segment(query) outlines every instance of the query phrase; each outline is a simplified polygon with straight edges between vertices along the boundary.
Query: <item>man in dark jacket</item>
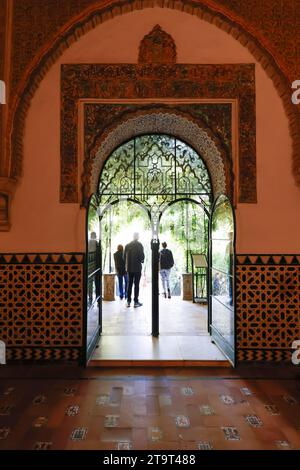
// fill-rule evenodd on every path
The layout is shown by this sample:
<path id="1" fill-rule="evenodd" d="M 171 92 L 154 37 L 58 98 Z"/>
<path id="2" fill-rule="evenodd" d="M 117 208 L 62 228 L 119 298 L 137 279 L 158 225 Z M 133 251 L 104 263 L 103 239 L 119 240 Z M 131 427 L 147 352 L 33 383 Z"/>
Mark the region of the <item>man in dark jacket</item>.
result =
<path id="1" fill-rule="evenodd" d="M 138 241 L 139 237 L 139 233 L 134 233 L 133 241 L 126 245 L 124 254 L 126 270 L 127 271 L 129 280 L 128 280 L 127 303 L 127 307 L 130 307 L 133 283 L 134 283 L 134 307 L 138 307 L 143 305 L 139 301 L 139 285 L 141 277 L 142 268 L 142 264 L 145 258 L 144 253 L 143 245 Z"/>
<path id="2" fill-rule="evenodd" d="M 119 295 L 121 300 L 122 300 L 124 296 L 126 300 L 127 296 L 128 278 L 126 271 L 124 258 L 123 247 L 122 245 L 118 245 L 117 250 L 114 254 L 114 257 L 115 269 L 118 279 L 119 291 Z"/>
<path id="3" fill-rule="evenodd" d="M 169 280 L 171 268 L 173 267 L 174 263 L 173 255 L 171 250 L 167 249 L 167 243 L 165 242 L 163 243 L 162 244 L 163 248 L 160 252 L 160 273 L 163 287 L 164 295 L 165 299 L 167 296 L 167 290 L 168 292 L 168 298 L 171 298 L 171 296 Z"/>

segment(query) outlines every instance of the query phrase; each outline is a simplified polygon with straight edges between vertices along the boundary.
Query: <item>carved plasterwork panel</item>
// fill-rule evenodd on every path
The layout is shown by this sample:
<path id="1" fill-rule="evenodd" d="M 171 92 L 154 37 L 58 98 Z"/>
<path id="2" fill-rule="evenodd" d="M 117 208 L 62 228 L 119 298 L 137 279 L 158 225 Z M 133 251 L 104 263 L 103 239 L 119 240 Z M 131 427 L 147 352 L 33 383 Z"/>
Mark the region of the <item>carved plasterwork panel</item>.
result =
<path id="1" fill-rule="evenodd" d="M 92 176 L 92 168 L 89 162 L 84 161 L 84 172 L 81 183 L 84 192 L 81 196 L 78 185 L 79 160 L 78 155 L 78 104 L 80 100 L 98 101 L 96 99 L 119 100 L 145 100 L 145 103 L 174 99 L 174 100 L 187 99 L 191 101 L 201 99 L 209 101 L 227 101 L 234 100 L 238 103 L 239 123 L 239 159 L 238 163 L 239 173 L 238 202 L 256 202 L 256 130 L 255 107 L 255 69 L 253 64 L 218 65 L 147 64 L 143 65 L 125 64 L 68 64 L 61 67 L 61 83 L 62 89 L 61 106 L 61 202 L 80 202 L 82 195 L 84 201 L 90 192 L 90 185 L 89 181 Z M 105 111 L 102 117 L 103 124 L 107 124 Z M 218 124 L 211 132 L 219 134 Z M 194 145 L 193 141 L 187 141 L 190 145 Z M 159 131 L 170 132 L 164 128 Z M 180 132 L 177 136 L 183 138 Z M 91 157 L 85 154 L 85 159 Z"/>

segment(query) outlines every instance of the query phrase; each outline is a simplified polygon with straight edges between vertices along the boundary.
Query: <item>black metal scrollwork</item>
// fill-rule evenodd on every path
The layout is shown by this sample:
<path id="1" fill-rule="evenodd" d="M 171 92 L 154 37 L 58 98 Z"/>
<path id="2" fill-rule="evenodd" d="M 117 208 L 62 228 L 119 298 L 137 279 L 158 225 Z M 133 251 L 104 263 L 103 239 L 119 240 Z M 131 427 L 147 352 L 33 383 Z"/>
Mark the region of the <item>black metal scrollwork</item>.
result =
<path id="1" fill-rule="evenodd" d="M 99 189 L 100 205 L 106 205 L 123 196 L 137 201 L 150 209 L 155 205 L 161 208 L 170 203 L 182 198 L 191 198 L 209 207 L 211 200 L 212 192 L 210 176 L 205 164 L 201 158 L 190 146 L 174 137 L 158 134 L 138 136 L 123 144 L 114 151 L 104 165 L 100 178 Z"/>

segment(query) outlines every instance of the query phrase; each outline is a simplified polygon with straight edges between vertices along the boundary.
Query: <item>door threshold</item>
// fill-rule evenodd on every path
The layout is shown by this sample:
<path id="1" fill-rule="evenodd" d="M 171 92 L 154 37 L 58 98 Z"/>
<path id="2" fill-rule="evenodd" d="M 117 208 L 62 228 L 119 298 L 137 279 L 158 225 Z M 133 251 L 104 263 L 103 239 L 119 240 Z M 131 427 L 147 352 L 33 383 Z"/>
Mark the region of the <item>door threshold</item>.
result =
<path id="1" fill-rule="evenodd" d="M 112 359 L 114 360 L 106 359 L 91 359 L 88 364 L 88 367 L 111 367 L 158 367 L 160 368 L 169 367 L 219 367 L 232 368 L 232 364 L 227 360 L 161 360 L 130 360 Z"/>

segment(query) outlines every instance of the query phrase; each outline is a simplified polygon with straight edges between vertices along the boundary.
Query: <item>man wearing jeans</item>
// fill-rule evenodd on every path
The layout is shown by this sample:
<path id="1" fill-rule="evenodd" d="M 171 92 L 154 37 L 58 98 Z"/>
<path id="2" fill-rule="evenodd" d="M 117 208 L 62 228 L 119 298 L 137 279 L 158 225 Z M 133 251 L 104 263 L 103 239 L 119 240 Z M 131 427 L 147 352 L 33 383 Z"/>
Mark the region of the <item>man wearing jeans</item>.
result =
<path id="1" fill-rule="evenodd" d="M 134 233 L 133 241 L 126 245 L 124 255 L 126 267 L 126 270 L 128 274 L 128 282 L 127 303 L 127 307 L 130 307 L 131 302 L 132 288 L 134 283 L 134 307 L 139 307 L 143 305 L 139 301 L 139 285 L 141 277 L 142 268 L 142 264 L 145 258 L 144 253 L 143 245 L 138 241 L 139 237 L 139 233 Z"/>
<path id="2" fill-rule="evenodd" d="M 174 266 L 174 262 L 173 255 L 171 251 L 172 250 L 167 249 L 167 243 L 166 242 L 162 243 L 163 248 L 160 252 L 160 272 L 165 299 L 167 297 L 167 293 L 168 291 L 168 296 L 169 300 L 171 298 L 170 285 L 169 280 L 171 268 Z"/>

